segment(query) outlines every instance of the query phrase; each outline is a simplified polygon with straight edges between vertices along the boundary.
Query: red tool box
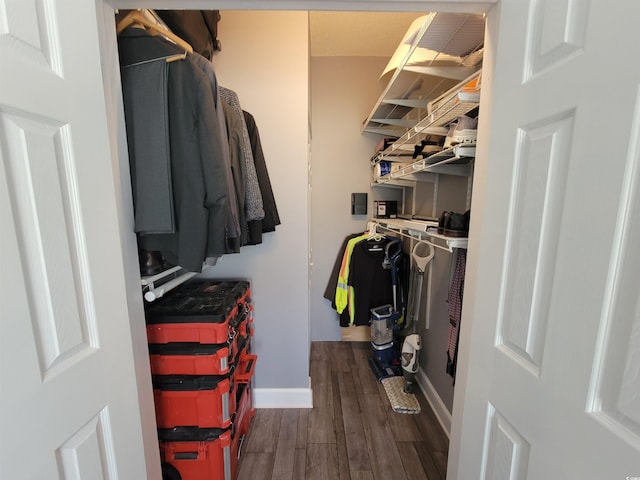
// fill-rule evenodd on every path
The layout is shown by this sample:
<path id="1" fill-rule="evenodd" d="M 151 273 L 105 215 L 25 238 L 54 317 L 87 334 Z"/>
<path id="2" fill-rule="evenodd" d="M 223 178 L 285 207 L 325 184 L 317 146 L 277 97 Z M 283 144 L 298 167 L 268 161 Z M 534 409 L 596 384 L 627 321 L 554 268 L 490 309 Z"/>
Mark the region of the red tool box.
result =
<path id="1" fill-rule="evenodd" d="M 230 380 L 227 376 L 154 375 L 152 379 L 153 383 L 157 425 L 161 428 L 170 428 L 178 426 L 196 426 L 202 428 L 227 428 L 230 424 Z"/>
<path id="2" fill-rule="evenodd" d="M 153 375 L 154 398 L 156 409 L 156 418 L 158 426 L 162 428 L 170 428 L 178 426 L 197 426 L 203 428 L 226 428 L 231 422 L 230 418 L 236 411 L 235 385 L 248 384 L 251 380 L 257 359 L 256 355 L 248 354 L 245 349 L 249 342 L 248 337 L 239 336 L 239 353 L 232 364 L 230 364 L 226 375 L 215 375 L 169 374 Z M 197 359 L 194 355 L 190 362 L 188 356 L 184 356 L 185 360 L 178 362 L 167 361 L 161 364 L 167 369 L 175 369 L 179 365 L 193 366 Z M 202 370 L 208 369 L 207 365 L 202 365 Z"/>
<path id="3" fill-rule="evenodd" d="M 232 334 L 232 337 L 222 344 L 207 344 L 192 342 L 150 343 L 149 347 L 151 373 L 157 375 L 224 375 L 229 373 L 231 366 L 237 363 L 239 353 L 244 350 L 250 351 L 250 337 L 252 333 L 252 328 L 248 327 L 245 319 Z"/>
<path id="4" fill-rule="evenodd" d="M 151 373 L 155 375 L 224 375 L 229 373 L 231 367 L 237 364 L 239 352 L 250 353 L 250 338 L 252 331 L 247 329 L 245 321 L 238 330 L 230 344 L 205 344 L 189 342 L 177 342 L 161 344 L 149 344 Z"/>
<path id="5" fill-rule="evenodd" d="M 192 282 L 185 283 L 171 294 L 146 308 L 147 335 L 149 343 L 192 342 L 211 344 L 221 344 L 228 341 L 245 319 L 251 322 L 250 288 L 248 282 Z"/>
<path id="6" fill-rule="evenodd" d="M 238 410 L 234 417 L 234 421 L 230 429 L 205 429 L 194 427 L 177 427 L 169 429 L 157 429 L 160 442 L 161 458 L 163 465 L 163 473 L 167 472 L 167 478 L 180 478 L 184 480 L 215 480 L 222 479 L 229 480 L 237 478 L 237 468 L 243 441 L 248 432 L 250 422 L 254 415 L 251 388 L 249 384 L 238 384 L 237 398 Z M 174 477 L 170 476 L 168 472 L 172 472 Z"/>
<path id="7" fill-rule="evenodd" d="M 177 470 L 176 478 L 180 477 L 184 480 L 231 479 L 235 478 L 242 440 L 247 433 L 254 414 L 251 383 L 257 357 L 251 354 L 251 343 L 253 316 L 248 281 L 189 281 L 146 308 L 147 331 L 159 436 L 164 470 L 170 468 Z"/>
<path id="8" fill-rule="evenodd" d="M 158 429 L 161 458 L 163 465 L 163 479 L 165 474 L 170 478 L 168 472 L 172 472 L 177 479 L 174 470 L 176 470 L 182 480 L 231 480 L 236 477 L 237 465 L 237 456 L 231 453 L 231 431 L 218 429 L 200 429 L 192 427 L 177 427 L 173 429 Z"/>
<path id="9" fill-rule="evenodd" d="M 156 375 L 176 375 L 180 374 L 193 375 L 224 375 L 229 373 L 230 361 L 233 361 L 228 344 L 207 344 L 181 342 L 177 343 L 157 344 L 149 344 L 151 372 Z"/>

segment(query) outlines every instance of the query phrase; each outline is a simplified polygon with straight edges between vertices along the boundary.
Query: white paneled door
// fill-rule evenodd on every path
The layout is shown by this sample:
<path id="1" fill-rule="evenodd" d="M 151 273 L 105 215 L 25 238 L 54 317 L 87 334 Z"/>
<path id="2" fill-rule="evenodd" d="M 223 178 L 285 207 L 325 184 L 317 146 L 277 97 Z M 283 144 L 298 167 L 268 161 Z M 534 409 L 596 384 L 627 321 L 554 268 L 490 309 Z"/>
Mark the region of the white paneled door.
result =
<path id="1" fill-rule="evenodd" d="M 0 0 L 0 443 L 0 479 L 146 479 L 137 391 L 124 286 L 122 256 L 115 205 L 116 201 L 108 140 L 96 21 L 95 2 L 70 0 Z"/>
<path id="2" fill-rule="evenodd" d="M 486 67 L 486 78 L 493 84 L 483 92 L 487 115 L 476 173 L 469 259 L 463 318 L 472 327 L 462 332 L 462 352 L 453 416 L 449 478 L 461 480 L 543 479 L 620 480 L 640 478 L 640 61 L 637 21 L 640 16 L 640 3 L 636 0 L 502 0 L 489 17 L 487 47 L 496 54 Z"/>

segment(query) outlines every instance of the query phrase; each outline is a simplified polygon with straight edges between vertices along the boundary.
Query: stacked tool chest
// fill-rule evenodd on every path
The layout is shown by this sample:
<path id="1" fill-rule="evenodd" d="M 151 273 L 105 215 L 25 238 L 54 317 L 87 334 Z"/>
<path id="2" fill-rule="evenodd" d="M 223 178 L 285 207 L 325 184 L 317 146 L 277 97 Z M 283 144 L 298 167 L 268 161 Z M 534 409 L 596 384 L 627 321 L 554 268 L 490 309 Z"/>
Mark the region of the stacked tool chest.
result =
<path id="1" fill-rule="evenodd" d="M 238 457 L 241 441 L 248 431 L 253 412 L 251 380 L 257 357 L 251 354 L 252 314 L 249 281 L 216 281 L 195 279 L 182 285 L 163 298 L 147 306 L 145 312 L 159 441 L 163 472 L 166 478 L 186 480 L 231 480 L 236 477 Z"/>

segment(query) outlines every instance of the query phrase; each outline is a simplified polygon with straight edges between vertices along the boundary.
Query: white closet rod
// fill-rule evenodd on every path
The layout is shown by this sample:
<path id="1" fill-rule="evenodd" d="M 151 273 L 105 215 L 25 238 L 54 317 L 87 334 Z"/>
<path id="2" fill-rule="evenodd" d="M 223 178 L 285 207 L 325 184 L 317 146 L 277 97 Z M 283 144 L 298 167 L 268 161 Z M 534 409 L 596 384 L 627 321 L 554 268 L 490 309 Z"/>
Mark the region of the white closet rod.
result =
<path id="1" fill-rule="evenodd" d="M 146 287 L 146 291 L 144 293 L 144 297 L 147 302 L 152 302 L 161 297 L 166 293 L 177 287 L 198 274 L 197 272 L 187 272 L 175 278 L 156 287 L 154 283 L 184 269 L 179 266 L 175 266 L 168 269 L 155 275 L 141 278 L 141 284 L 143 288 Z"/>
<path id="2" fill-rule="evenodd" d="M 163 296 L 164 294 L 180 285 L 190 279 L 198 273 L 192 272 L 188 272 L 170 281 L 163 284 L 156 288 L 152 283 L 149 287 L 149 290 L 144 294 L 144 298 L 149 302 L 151 302 Z"/>

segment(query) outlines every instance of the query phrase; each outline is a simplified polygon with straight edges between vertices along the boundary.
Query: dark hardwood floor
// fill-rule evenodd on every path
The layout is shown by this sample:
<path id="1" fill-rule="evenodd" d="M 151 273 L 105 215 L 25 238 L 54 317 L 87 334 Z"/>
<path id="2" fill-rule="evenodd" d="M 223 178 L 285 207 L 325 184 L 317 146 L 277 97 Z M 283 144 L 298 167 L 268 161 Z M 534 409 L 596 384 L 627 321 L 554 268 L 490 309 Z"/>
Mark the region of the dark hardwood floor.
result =
<path id="1" fill-rule="evenodd" d="M 248 434 L 243 444 L 238 473 L 238 480 L 309 480 L 313 479 L 340 480 L 396 480 L 413 479 L 444 480 L 446 475 L 448 439 L 421 393 L 417 395 L 421 405 L 421 413 L 417 415 L 394 413 L 383 387 L 376 380 L 367 363 L 371 344 L 364 342 L 313 342 L 311 350 L 311 377 L 314 405 L 314 409 L 257 409 Z"/>

